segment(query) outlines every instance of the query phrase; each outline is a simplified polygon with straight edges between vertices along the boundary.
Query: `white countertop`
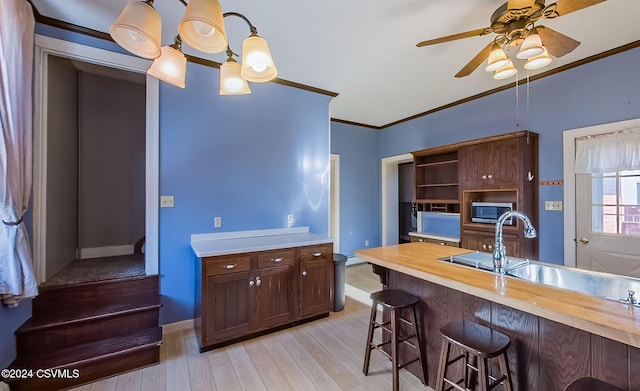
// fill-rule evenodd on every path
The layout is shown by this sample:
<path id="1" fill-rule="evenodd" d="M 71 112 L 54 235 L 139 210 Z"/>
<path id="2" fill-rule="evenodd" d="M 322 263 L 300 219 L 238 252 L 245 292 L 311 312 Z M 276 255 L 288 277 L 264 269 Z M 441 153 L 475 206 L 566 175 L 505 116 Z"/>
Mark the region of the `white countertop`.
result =
<path id="1" fill-rule="evenodd" d="M 408 235 L 412 236 L 441 240 L 453 242 L 457 242 L 459 243 L 461 241 L 459 237 L 449 236 L 448 235 L 436 234 L 424 231 L 412 231 L 408 233 L 410 234 Z"/>
<path id="2" fill-rule="evenodd" d="M 199 234 L 191 234 L 191 246 L 196 256 L 201 257 L 224 255 L 248 252 L 270 250 L 286 248 L 330 243 L 334 242 L 332 238 L 322 235 L 310 233 L 307 227 L 295 227 L 275 229 Z"/>

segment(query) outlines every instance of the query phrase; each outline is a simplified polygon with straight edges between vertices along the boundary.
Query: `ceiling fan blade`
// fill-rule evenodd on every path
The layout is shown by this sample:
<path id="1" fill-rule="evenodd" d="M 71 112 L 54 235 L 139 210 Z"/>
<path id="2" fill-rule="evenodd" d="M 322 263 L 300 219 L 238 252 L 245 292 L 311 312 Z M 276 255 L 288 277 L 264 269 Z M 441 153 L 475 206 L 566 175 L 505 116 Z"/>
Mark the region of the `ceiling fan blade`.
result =
<path id="1" fill-rule="evenodd" d="M 466 65 L 454 76 L 458 78 L 464 77 L 469 75 L 484 61 L 488 58 L 490 54 L 494 44 L 494 42 L 491 42 L 484 48 Z"/>
<path id="2" fill-rule="evenodd" d="M 476 36 L 482 36 L 493 31 L 489 28 L 482 28 L 484 29 L 479 29 L 465 32 L 451 35 L 430 40 L 420 42 L 415 46 L 420 47 L 441 43 L 461 39 Z"/>
<path id="3" fill-rule="evenodd" d="M 551 4 L 544 9 L 543 13 L 543 17 L 548 18 L 553 18 L 571 13 L 597 4 L 607 0 L 559 0 L 555 3 Z"/>
<path id="4" fill-rule="evenodd" d="M 507 9 L 510 10 L 519 10 L 528 8 L 532 7 L 535 3 L 535 0 L 508 0 L 508 4 Z"/>
<path id="5" fill-rule="evenodd" d="M 557 58 L 561 57 L 571 52 L 579 46 L 580 42 L 554 30 L 544 26 L 537 26 L 536 28 L 544 46 L 547 50 L 549 54 Z"/>

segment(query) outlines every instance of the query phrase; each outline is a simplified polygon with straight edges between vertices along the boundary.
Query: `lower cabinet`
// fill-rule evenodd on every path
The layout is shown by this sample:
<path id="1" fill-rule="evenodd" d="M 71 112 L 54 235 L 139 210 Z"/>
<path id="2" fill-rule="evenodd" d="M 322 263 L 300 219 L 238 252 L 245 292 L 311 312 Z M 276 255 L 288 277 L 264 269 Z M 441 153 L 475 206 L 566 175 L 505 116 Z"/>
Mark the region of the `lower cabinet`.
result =
<path id="1" fill-rule="evenodd" d="M 495 233 L 488 233 L 472 231 L 464 231 L 461 237 L 461 247 L 472 250 L 493 253 L 495 242 Z M 520 246 L 520 242 L 518 238 L 503 234 L 503 243 L 505 246 L 507 256 L 519 256 L 520 252 L 519 248 Z"/>
<path id="2" fill-rule="evenodd" d="M 444 240 L 443 240 L 432 238 L 415 236 L 411 235 L 411 242 L 422 242 L 438 244 L 445 246 L 454 247 L 459 247 L 459 242 Z"/>
<path id="3" fill-rule="evenodd" d="M 333 275 L 333 248 L 331 243 L 321 245 L 201 258 L 198 270 L 202 276 L 196 276 L 195 312 L 196 316 L 195 328 L 201 351 L 210 349 L 266 332 L 270 329 L 292 325 L 301 320 L 328 315 L 330 304 L 330 291 Z"/>

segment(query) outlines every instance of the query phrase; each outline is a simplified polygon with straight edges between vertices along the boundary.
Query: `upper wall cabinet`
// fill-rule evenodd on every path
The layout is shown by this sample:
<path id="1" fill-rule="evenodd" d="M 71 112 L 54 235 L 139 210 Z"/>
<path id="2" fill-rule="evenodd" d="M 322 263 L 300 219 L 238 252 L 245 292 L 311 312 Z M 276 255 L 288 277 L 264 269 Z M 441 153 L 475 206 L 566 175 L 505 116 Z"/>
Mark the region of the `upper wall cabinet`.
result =
<path id="1" fill-rule="evenodd" d="M 461 187 L 468 189 L 501 188 L 516 188 L 522 179 L 523 164 L 522 155 L 524 147 L 522 138 L 508 138 L 503 140 L 490 141 L 461 147 L 459 151 L 460 159 L 459 169 Z"/>
<path id="2" fill-rule="evenodd" d="M 414 169 L 415 177 L 414 200 L 418 203 L 425 205 L 426 210 L 455 211 L 459 211 L 458 164 L 458 156 L 457 147 L 443 147 L 414 152 Z"/>

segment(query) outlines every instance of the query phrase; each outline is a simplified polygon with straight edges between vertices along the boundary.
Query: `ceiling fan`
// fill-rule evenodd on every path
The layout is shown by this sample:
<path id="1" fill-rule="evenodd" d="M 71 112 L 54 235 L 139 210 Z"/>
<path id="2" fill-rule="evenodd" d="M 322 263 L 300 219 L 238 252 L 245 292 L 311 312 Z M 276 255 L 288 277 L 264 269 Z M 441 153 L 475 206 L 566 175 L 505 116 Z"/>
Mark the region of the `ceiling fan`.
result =
<path id="1" fill-rule="evenodd" d="M 504 53 L 503 47 L 509 49 L 522 45 L 517 57 L 523 59 L 529 59 L 531 54 L 540 55 L 545 48 L 547 53 L 557 58 L 561 57 L 571 52 L 580 45 L 580 42 L 547 27 L 534 25 L 539 19 L 553 19 L 591 6 L 607 0 L 560 0 L 545 7 L 545 0 L 508 0 L 508 2 L 499 7 L 490 18 L 491 23 L 489 27 L 478 29 L 420 42 L 415 46 L 420 47 L 471 37 L 488 35 L 493 33 L 497 34 L 496 38 L 484 48 L 454 76 L 458 78 L 468 76 L 484 61 L 489 59 L 487 70 L 494 71 L 510 62 L 513 72 L 508 75 L 512 75 L 516 72 L 511 61 Z M 533 37 L 538 36 L 537 41 L 541 42 L 534 52 L 524 53 L 525 39 L 529 36 Z M 495 78 L 502 78 L 496 73 Z M 501 62 L 495 62 L 497 57 Z"/>

